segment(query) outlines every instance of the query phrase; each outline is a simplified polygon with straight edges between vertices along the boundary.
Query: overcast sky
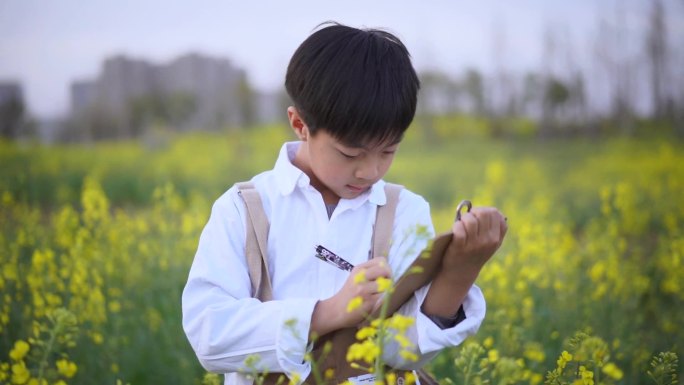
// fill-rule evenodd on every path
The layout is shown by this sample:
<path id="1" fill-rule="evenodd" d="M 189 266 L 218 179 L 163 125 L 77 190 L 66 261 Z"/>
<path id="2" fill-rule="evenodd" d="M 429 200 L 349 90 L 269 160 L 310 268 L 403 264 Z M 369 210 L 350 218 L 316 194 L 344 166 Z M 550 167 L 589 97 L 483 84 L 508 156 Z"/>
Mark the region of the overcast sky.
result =
<path id="1" fill-rule="evenodd" d="M 0 0 L 0 81 L 17 80 L 22 83 L 26 100 L 32 113 L 43 118 L 65 114 L 69 107 L 69 85 L 72 80 L 97 77 L 103 58 L 115 54 L 124 54 L 158 63 L 167 62 L 184 53 L 193 52 L 230 58 L 237 66 L 246 69 L 252 85 L 263 90 L 273 90 L 281 86 L 287 62 L 296 48 L 320 22 L 332 20 L 356 27 L 383 27 L 396 34 L 407 44 L 418 70 L 437 69 L 456 75 L 470 66 L 486 70 L 492 67 L 495 35 L 504 36 L 505 45 L 504 60 L 513 69 L 539 66 L 543 32 L 551 25 L 562 26 L 577 44 L 585 44 L 596 27 L 599 14 L 605 11 L 606 2 L 586 0 L 449 1 L 445 0 L 395 1 L 351 0 L 332 2 L 305 0 L 232 1 L 206 0 L 184 1 L 156 0 L 145 1 L 65 0 Z"/>

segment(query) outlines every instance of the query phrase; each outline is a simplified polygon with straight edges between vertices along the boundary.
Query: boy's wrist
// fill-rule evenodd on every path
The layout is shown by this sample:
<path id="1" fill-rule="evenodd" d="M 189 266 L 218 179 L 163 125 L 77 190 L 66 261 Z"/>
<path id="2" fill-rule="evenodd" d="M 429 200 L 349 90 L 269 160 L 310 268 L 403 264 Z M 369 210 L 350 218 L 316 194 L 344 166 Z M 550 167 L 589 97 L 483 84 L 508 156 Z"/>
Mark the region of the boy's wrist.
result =
<path id="1" fill-rule="evenodd" d="M 450 282 L 457 282 L 470 281 L 472 285 L 478 276 L 483 266 L 479 264 L 471 263 L 467 261 L 450 261 L 444 260 L 441 265 L 436 277 L 440 277 Z"/>
<path id="2" fill-rule="evenodd" d="M 342 314 L 336 310 L 333 297 L 327 299 L 318 301 L 315 306 L 312 316 L 310 331 L 310 335 L 314 334 L 319 337 L 320 337 L 331 332 L 345 327 L 345 323 L 344 314 Z"/>
<path id="3" fill-rule="evenodd" d="M 450 317 L 454 315 L 462 304 L 468 292 L 478 276 L 480 269 L 467 269 L 459 270 L 442 268 L 438 273 L 433 280 L 422 308 L 423 313 L 430 316 Z"/>

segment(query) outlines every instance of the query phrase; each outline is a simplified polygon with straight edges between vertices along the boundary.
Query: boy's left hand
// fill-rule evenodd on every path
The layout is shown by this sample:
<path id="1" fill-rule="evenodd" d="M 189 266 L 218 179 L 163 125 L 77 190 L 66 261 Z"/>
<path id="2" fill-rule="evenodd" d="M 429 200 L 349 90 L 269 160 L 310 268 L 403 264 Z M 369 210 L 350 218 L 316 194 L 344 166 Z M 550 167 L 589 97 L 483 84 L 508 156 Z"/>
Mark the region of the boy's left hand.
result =
<path id="1" fill-rule="evenodd" d="M 455 222 L 452 227 L 452 240 L 445 253 L 442 263 L 442 271 L 447 274 L 458 271 L 478 274 L 480 270 L 500 246 L 508 229 L 505 216 L 497 209 L 492 207 L 475 207 L 470 211 L 461 215 L 461 219 Z"/>
<path id="2" fill-rule="evenodd" d="M 441 268 L 433 280 L 421 309 L 424 314 L 445 317 L 453 317 L 461 305 L 483 266 L 487 262 L 500 246 L 507 231 L 506 219 L 497 208 L 487 207 L 479 207 L 461 215 L 461 219 L 456 221 L 452 227 L 452 239 L 444 253 Z"/>

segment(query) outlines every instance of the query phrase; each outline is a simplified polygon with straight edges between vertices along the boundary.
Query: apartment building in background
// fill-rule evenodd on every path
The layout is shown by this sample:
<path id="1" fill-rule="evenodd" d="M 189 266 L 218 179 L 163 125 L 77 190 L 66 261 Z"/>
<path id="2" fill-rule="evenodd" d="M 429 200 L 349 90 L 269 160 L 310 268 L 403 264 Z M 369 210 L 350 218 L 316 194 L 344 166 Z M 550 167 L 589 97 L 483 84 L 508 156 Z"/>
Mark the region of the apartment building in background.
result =
<path id="1" fill-rule="evenodd" d="M 95 112 L 104 117 L 114 117 L 124 125 L 130 124 L 140 112 L 139 108 L 144 101 L 163 101 L 182 113 L 175 123 L 178 129 L 216 129 L 233 126 L 241 126 L 251 123 L 261 123 L 277 120 L 279 97 L 274 94 L 253 91 L 249 86 L 245 71 L 234 66 L 228 59 L 211 57 L 193 53 L 181 56 L 167 63 L 157 64 L 121 55 L 108 58 L 103 62 L 100 72 L 96 79 L 75 81 L 70 86 L 71 104 L 71 116 L 76 117 Z"/>

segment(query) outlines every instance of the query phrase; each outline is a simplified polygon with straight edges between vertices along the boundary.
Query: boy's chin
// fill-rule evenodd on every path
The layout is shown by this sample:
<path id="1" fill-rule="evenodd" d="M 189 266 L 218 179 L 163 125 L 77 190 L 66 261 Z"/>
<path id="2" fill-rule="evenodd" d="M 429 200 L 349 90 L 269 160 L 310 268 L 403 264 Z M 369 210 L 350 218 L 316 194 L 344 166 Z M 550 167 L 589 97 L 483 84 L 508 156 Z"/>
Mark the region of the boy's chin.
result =
<path id="1" fill-rule="evenodd" d="M 352 199 L 357 197 L 362 194 L 368 191 L 369 187 L 365 187 L 361 188 L 356 187 L 347 185 L 340 191 L 338 191 L 338 195 L 342 198 L 348 199 Z"/>

